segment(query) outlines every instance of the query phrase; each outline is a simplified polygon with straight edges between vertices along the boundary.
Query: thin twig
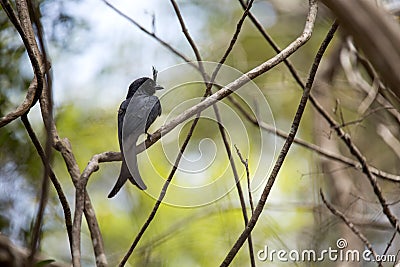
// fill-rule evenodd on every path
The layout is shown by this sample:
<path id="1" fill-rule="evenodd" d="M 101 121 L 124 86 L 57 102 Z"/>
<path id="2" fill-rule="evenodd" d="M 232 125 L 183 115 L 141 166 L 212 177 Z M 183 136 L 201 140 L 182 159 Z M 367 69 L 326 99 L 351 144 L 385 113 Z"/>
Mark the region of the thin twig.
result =
<path id="1" fill-rule="evenodd" d="M 238 155 L 240 159 L 245 168 L 246 172 L 247 184 L 248 189 L 249 201 L 252 213 L 253 215 L 254 211 L 254 207 L 251 190 L 250 174 L 249 169 L 248 163 L 248 159 L 244 159 L 239 149 L 235 144 L 234 146 Z"/>
<path id="2" fill-rule="evenodd" d="M 93 248 L 95 256 L 96 266 L 99 267 L 104 267 L 108 266 L 108 264 L 105 252 L 104 244 L 100 227 L 96 218 L 96 215 L 88 193 L 85 188 L 85 194 L 84 213 L 90 233 Z"/>
<path id="3" fill-rule="evenodd" d="M 360 231 L 343 213 L 338 210 L 332 205 L 328 203 L 321 189 L 320 193 L 322 200 L 326 206 L 332 213 L 333 214 L 341 219 L 352 231 L 364 244 L 371 252 L 376 260 L 377 259 L 377 255 L 372 246 L 368 240 Z M 382 264 L 379 260 L 377 265 L 382 266 Z"/>
<path id="4" fill-rule="evenodd" d="M 178 19 L 181 26 L 182 32 L 183 32 L 193 51 L 197 60 L 198 65 L 200 73 L 203 75 L 203 79 L 206 81 L 208 80 L 205 75 L 205 70 L 203 65 L 201 56 L 198 48 L 197 47 L 186 26 L 179 8 L 178 5 L 175 0 L 170 0 L 171 3 L 174 9 L 176 15 Z"/>
<path id="5" fill-rule="evenodd" d="M 360 117 L 360 118 L 355 120 L 343 122 L 337 127 L 339 127 L 343 128 L 348 126 L 350 125 L 357 124 L 362 122 L 368 117 L 375 114 L 377 112 L 383 110 L 387 110 L 396 109 L 393 107 L 380 107 L 373 109 L 367 112 L 361 116 Z"/>
<path id="6" fill-rule="evenodd" d="M 225 131 L 223 126 L 221 122 L 221 119 L 220 114 L 216 108 L 216 105 L 213 105 L 217 120 L 219 130 L 222 137 L 225 148 L 232 170 L 235 181 L 236 186 L 238 193 L 242 211 L 242 213 L 244 221 L 244 225 L 245 227 L 248 223 L 248 218 L 245 200 L 244 199 L 243 191 L 241 186 L 240 181 L 234 161 L 228 140 L 227 139 Z M 251 266 L 255 266 L 255 260 L 252 239 L 251 235 L 249 235 L 247 239 L 248 239 L 248 244 Z"/>
<path id="7" fill-rule="evenodd" d="M 310 102 L 321 116 L 328 122 L 333 129 L 335 129 L 337 134 L 343 141 L 347 146 L 352 154 L 357 158 L 361 165 L 361 168 L 368 178 L 373 188 L 374 192 L 377 196 L 382 207 L 384 213 L 388 218 L 393 227 L 395 227 L 400 234 L 400 227 L 397 218 L 393 215 L 388 206 L 385 199 L 382 194 L 380 187 L 375 178 L 371 172 L 371 167 L 369 167 L 365 159 L 359 150 L 351 140 L 350 136 L 346 134 L 343 130 L 338 127 L 339 125 L 329 114 L 323 107 L 316 99 L 311 93 L 310 98 Z M 292 68 L 288 67 L 290 71 L 297 82 L 304 91 L 304 85 L 301 80 L 298 76 L 296 72 L 292 71 Z M 276 45 L 272 47 L 277 51 L 279 50 Z M 265 38 L 270 42 L 271 38 L 267 37 Z M 261 31 L 258 26 L 258 28 L 262 33 L 266 31 Z M 288 66 L 287 62 L 284 63 Z"/>
<path id="8" fill-rule="evenodd" d="M 241 31 L 244 22 L 246 18 L 250 14 L 250 10 L 253 4 L 254 0 L 250 0 L 242 15 L 236 26 L 236 29 L 227 49 L 212 74 L 211 79 L 212 83 L 216 78 L 217 74 L 231 52 L 234 46 Z"/>
<path id="9" fill-rule="evenodd" d="M 243 23 L 254 0 L 251 0 L 247 8 L 243 14 L 237 25 L 236 30 L 231 40 L 229 45 L 219 63 L 213 72 L 210 82 L 208 82 L 208 78 L 205 72 L 201 56 L 197 47 L 190 35 L 185 24 L 178 6 L 174 0 L 170 0 L 173 6 L 176 14 L 180 23 L 185 36 L 192 48 L 195 54 L 198 61 L 199 69 L 203 77 L 206 87 L 206 94 L 209 95 L 211 94 L 211 88 L 214 83 L 216 77 L 222 65 L 232 50 L 234 45 L 241 30 Z M 233 159 L 229 143 L 227 139 L 226 134 L 224 128 L 222 124 L 220 113 L 217 105 L 213 104 L 213 109 L 217 120 L 218 126 L 232 170 L 241 206 L 244 221 L 244 225 L 247 225 L 248 219 L 245 200 L 243 194 L 235 163 Z M 252 239 L 251 235 L 249 235 L 248 240 L 248 244 L 251 266 L 256 266 L 255 261 Z"/>
<path id="10" fill-rule="evenodd" d="M 387 244 L 387 245 L 385 249 L 382 254 L 382 255 L 386 255 L 388 252 L 390 248 L 391 247 L 394 240 L 397 234 L 397 231 L 395 230 L 391 238 Z"/>
<path id="11" fill-rule="evenodd" d="M 267 41 L 277 54 L 281 53 L 282 50 L 279 47 L 274 41 L 270 35 L 265 31 L 264 27 L 250 11 L 249 13 L 249 17 L 250 19 L 253 24 L 264 38 Z M 290 60 L 286 58 L 283 62 L 286 66 L 293 77 L 298 84 L 304 89 L 305 86 L 296 70 Z M 243 9 L 247 9 L 247 4 L 243 0 L 239 0 L 240 3 Z"/>
<path id="12" fill-rule="evenodd" d="M 246 227 L 224 259 L 220 266 L 228 266 L 232 261 L 242 246 L 247 237 L 254 228 L 264 208 L 266 202 L 282 165 L 294 140 L 296 134 L 309 97 L 310 93 L 318 67 L 324 53 L 328 45 L 332 39 L 337 28 L 338 24 L 335 22 L 332 26 L 323 42 L 322 43 L 318 51 L 311 69 L 307 83 L 302 95 L 299 105 L 292 123 L 290 133 L 283 146 L 265 187 L 263 191 L 260 199 L 250 220 L 248 225 Z M 317 9 L 317 1 L 310 1 L 310 9 Z"/>
<path id="13" fill-rule="evenodd" d="M 103 2 L 121 16 L 123 17 L 140 29 L 140 30 L 153 38 L 165 47 L 181 58 L 186 62 L 192 65 L 197 68 L 197 65 L 193 63 L 193 62 L 180 52 L 169 44 L 160 38 L 154 33 L 156 32 L 151 32 L 149 31 L 137 22 L 124 13 L 118 9 L 116 7 L 106 0 L 102 0 Z"/>
<path id="14" fill-rule="evenodd" d="M 348 134 L 344 132 L 342 128 L 339 128 L 340 124 L 335 121 L 323 108 L 319 103 L 310 98 L 310 101 L 318 111 L 325 119 L 329 124 L 331 128 L 335 131 L 337 135 L 345 144 L 348 148 L 351 154 L 358 160 L 361 165 L 361 168 L 363 172 L 367 177 L 372 187 L 374 192 L 378 199 L 381 205 L 383 212 L 389 220 L 393 227 L 400 233 L 400 226 L 396 217 L 392 212 L 389 207 L 386 200 L 383 195 L 381 188 L 377 181 L 376 177 L 372 173 L 372 171 L 365 158 L 362 154 L 358 148 L 353 142 Z"/>
<path id="15" fill-rule="evenodd" d="M 326 158 L 337 161 L 346 165 L 362 171 L 362 167 L 359 161 L 354 160 L 344 156 L 333 153 L 329 151 L 325 150 L 319 146 L 305 141 L 299 138 L 295 138 L 294 143 L 311 150 Z M 232 97 L 228 96 L 229 101 L 244 115 L 246 119 L 256 126 L 261 128 L 261 129 L 274 134 L 281 138 L 286 139 L 288 135 L 285 131 L 278 129 L 273 126 L 266 123 L 258 120 L 248 112 Z M 392 182 L 400 182 L 400 176 L 393 174 L 385 172 L 370 165 L 371 172 L 378 177 Z"/>

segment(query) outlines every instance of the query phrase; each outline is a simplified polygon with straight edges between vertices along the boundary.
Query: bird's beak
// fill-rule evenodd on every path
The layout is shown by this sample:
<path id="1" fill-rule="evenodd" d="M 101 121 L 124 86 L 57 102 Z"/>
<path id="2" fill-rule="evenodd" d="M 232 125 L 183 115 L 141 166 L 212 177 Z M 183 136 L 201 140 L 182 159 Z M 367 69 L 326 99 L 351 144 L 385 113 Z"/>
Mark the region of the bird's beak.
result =
<path id="1" fill-rule="evenodd" d="M 165 88 L 159 85 L 156 85 L 155 88 L 155 90 L 162 90 Z"/>

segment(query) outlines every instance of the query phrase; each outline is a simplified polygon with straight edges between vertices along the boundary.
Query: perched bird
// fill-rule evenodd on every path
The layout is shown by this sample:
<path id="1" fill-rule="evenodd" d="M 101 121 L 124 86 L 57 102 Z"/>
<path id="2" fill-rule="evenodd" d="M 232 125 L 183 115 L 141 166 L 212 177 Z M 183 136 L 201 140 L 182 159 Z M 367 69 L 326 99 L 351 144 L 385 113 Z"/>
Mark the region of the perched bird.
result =
<path id="1" fill-rule="evenodd" d="M 116 183 L 107 198 L 111 198 L 117 194 L 126 181 L 128 179 L 142 190 L 145 190 L 147 187 L 143 181 L 138 169 L 136 147 L 136 143 L 140 135 L 145 133 L 149 136 L 147 131 L 150 126 L 161 113 L 162 110 L 160 102 L 157 96 L 154 96 L 155 91 L 163 89 L 164 88 L 158 85 L 152 78 L 143 77 L 136 80 L 130 84 L 126 99 L 121 104 L 118 113 L 118 134 L 119 144 L 122 155 L 122 163 L 120 173 Z"/>

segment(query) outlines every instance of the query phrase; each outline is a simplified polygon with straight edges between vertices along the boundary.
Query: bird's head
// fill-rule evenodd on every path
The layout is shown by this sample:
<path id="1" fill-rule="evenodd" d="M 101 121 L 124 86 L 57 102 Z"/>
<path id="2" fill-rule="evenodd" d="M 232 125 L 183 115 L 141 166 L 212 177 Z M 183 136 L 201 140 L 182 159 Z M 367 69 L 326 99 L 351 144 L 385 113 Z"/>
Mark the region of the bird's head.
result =
<path id="1" fill-rule="evenodd" d="M 133 82 L 130 84 L 128 92 L 126 99 L 130 98 L 137 92 L 139 92 L 144 93 L 148 95 L 152 95 L 154 94 L 156 90 L 160 90 L 164 89 L 164 88 L 156 84 L 156 82 L 152 79 L 147 77 L 143 77 L 138 79 L 137 79 Z"/>

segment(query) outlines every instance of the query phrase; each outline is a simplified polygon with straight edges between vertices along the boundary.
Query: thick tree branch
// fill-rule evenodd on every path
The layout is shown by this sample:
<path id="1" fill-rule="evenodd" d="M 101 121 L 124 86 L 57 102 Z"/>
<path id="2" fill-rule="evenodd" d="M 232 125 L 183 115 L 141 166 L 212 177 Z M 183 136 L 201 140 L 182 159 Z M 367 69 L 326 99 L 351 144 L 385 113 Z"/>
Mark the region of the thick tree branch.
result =
<path id="1" fill-rule="evenodd" d="M 53 119 L 48 120 L 50 115 L 48 112 L 48 97 L 44 96 L 40 98 L 42 114 L 46 129 L 51 130 L 53 139 L 52 142 L 54 148 L 60 152 L 62 156 L 73 183 L 76 189 L 75 198 L 75 208 L 72 231 L 72 261 L 74 266 L 81 266 L 81 235 L 82 215 L 85 214 L 92 240 L 93 247 L 96 258 L 96 262 L 97 266 L 107 266 L 107 260 L 105 256 L 103 241 L 94 210 L 85 187 L 87 182 L 85 179 L 81 179 L 81 173 L 75 157 L 70 143 L 67 138 L 60 138 Z"/>
<path id="2" fill-rule="evenodd" d="M 24 101 L 13 111 L 0 118 L 0 128 L 6 125 L 29 111 L 29 110 L 33 105 L 35 98 L 38 85 L 36 75 L 31 82 L 28 88 Z"/>
<path id="3" fill-rule="evenodd" d="M 393 19 L 391 15 L 380 8 L 374 3 L 369 1 L 357 0 L 350 1 L 346 0 L 321 0 L 324 4 L 328 6 L 337 17 L 343 25 L 347 32 L 353 36 L 356 44 L 360 47 L 374 66 L 384 80 L 399 98 L 400 96 L 400 88 L 399 90 L 400 78 L 398 72 L 400 68 L 400 52 L 398 48 L 400 47 L 400 25 Z"/>

